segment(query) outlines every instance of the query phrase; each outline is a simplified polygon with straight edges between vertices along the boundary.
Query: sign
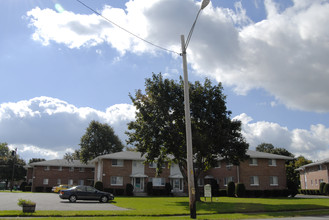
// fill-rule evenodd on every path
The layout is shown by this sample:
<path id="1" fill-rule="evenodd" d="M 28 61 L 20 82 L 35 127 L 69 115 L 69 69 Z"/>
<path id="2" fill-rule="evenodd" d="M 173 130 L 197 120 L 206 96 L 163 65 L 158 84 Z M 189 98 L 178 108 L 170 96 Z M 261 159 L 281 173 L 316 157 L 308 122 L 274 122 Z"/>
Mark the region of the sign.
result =
<path id="1" fill-rule="evenodd" d="M 205 201 L 207 197 L 210 197 L 212 201 L 211 185 L 210 184 L 206 184 L 204 187 L 204 193 Z"/>

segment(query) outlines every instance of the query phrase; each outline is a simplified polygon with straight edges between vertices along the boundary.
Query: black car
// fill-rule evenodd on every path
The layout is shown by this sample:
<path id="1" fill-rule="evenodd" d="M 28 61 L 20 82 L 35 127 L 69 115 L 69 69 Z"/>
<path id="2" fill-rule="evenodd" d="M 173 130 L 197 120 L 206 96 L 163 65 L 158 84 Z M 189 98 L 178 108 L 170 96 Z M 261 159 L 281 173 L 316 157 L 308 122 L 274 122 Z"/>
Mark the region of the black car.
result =
<path id="1" fill-rule="evenodd" d="M 75 202 L 78 200 L 97 200 L 105 203 L 109 201 L 109 200 L 113 200 L 114 198 L 113 194 L 101 191 L 94 188 L 90 186 L 86 186 L 80 185 L 79 186 L 75 186 L 69 189 L 65 190 L 61 190 L 60 193 L 59 197 L 62 199 L 67 199 L 71 202 Z"/>

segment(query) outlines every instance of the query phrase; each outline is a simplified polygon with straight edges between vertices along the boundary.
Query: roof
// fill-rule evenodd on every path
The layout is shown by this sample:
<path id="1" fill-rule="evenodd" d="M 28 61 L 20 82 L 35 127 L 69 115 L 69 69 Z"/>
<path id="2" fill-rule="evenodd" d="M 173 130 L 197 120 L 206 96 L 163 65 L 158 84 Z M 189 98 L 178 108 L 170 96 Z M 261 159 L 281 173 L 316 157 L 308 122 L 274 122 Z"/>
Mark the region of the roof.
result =
<path id="1" fill-rule="evenodd" d="M 102 155 L 97 157 L 90 161 L 92 163 L 94 163 L 98 161 L 98 160 L 107 159 L 111 159 L 128 160 L 136 160 L 145 161 L 146 159 L 145 155 L 142 156 L 140 152 L 128 151 L 120 151 L 122 152 L 118 152 L 110 154 Z"/>
<path id="2" fill-rule="evenodd" d="M 41 166 L 54 166 L 71 167 L 78 167 L 93 168 L 94 166 L 94 165 L 90 163 L 86 164 L 83 163 L 79 160 L 75 160 L 57 159 L 53 159 L 55 160 L 51 160 L 36 162 L 28 164 L 28 167 Z"/>
<path id="3" fill-rule="evenodd" d="M 120 151 L 122 152 L 118 152 L 110 154 L 103 155 L 99 156 L 89 162 L 94 163 L 98 161 L 98 160 L 109 159 L 131 160 L 137 160 L 144 161 L 146 160 L 146 156 L 144 154 L 142 157 L 140 152 L 128 151 Z M 292 157 L 291 157 L 280 155 L 273 154 L 255 151 L 249 150 L 247 150 L 246 154 L 251 158 L 257 158 L 274 159 L 291 160 L 294 158 Z M 224 158 L 219 158 L 222 159 Z"/>
<path id="4" fill-rule="evenodd" d="M 310 167 L 319 165 L 327 163 L 329 163 L 329 158 L 328 158 L 326 159 L 325 159 L 312 163 L 304 165 L 296 169 L 297 170 L 302 170 L 307 167 Z"/>
<path id="5" fill-rule="evenodd" d="M 274 159 L 279 159 L 288 160 L 292 160 L 295 158 L 286 156 L 274 154 L 262 152 L 257 151 L 247 150 L 247 153 L 246 154 L 252 158 L 257 158 Z"/>

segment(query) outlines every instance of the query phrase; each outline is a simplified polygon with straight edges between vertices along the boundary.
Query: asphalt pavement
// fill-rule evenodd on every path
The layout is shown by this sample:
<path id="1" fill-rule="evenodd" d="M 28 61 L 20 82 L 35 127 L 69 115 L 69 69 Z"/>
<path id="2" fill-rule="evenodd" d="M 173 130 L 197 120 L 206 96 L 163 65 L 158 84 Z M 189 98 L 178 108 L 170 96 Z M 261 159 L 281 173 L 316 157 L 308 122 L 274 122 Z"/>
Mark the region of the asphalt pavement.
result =
<path id="1" fill-rule="evenodd" d="M 71 203 L 67 200 L 60 199 L 58 194 L 52 193 L 20 193 L 0 192 L 0 211 L 5 210 L 22 210 L 22 208 L 17 205 L 18 200 L 21 199 L 32 200 L 30 201 L 36 202 L 36 210 L 72 210 L 76 211 L 85 210 L 127 210 L 127 209 L 115 206 L 115 200 L 107 203 L 101 203 L 98 201 L 79 201 L 79 200 L 75 203 Z"/>

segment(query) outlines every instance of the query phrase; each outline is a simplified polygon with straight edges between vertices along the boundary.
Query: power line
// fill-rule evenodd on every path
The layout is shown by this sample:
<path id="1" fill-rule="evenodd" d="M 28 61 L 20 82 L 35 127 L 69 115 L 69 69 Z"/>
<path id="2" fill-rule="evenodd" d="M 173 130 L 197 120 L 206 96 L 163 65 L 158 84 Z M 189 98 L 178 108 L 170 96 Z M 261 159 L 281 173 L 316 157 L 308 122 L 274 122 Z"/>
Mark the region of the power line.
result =
<path id="1" fill-rule="evenodd" d="M 162 50 L 173 53 L 180 55 L 180 54 L 182 54 L 177 52 L 163 47 L 155 44 L 139 36 L 124 28 L 112 21 L 107 18 L 92 8 L 81 1 L 79 0 L 75 0 L 78 2 L 82 5 L 90 10 L 94 13 L 100 16 L 108 22 L 117 27 L 130 34 L 144 42 L 149 44 Z"/>

